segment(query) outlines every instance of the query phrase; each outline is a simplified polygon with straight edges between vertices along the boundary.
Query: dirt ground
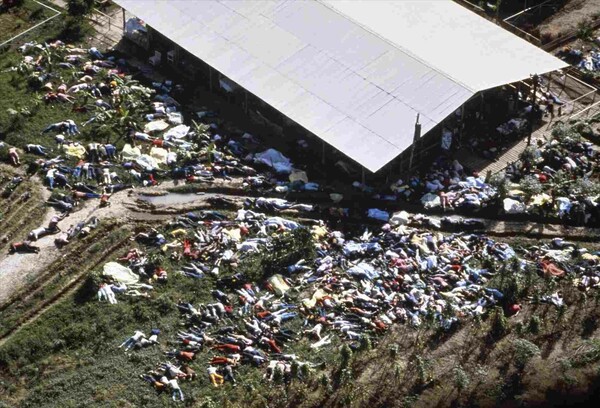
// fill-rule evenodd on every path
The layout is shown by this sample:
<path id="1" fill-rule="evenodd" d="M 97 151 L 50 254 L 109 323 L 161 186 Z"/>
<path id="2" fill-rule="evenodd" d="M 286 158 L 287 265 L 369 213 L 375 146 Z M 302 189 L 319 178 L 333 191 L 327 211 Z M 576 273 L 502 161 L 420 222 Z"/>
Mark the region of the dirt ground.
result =
<path id="1" fill-rule="evenodd" d="M 92 217 L 98 217 L 100 221 L 111 218 L 121 220 L 125 222 L 147 222 L 162 221 L 172 218 L 175 214 L 200 208 L 208 208 L 212 206 L 211 200 L 222 195 L 209 193 L 198 195 L 193 195 L 194 200 L 186 200 L 186 203 L 175 203 L 164 205 L 157 205 L 158 211 L 149 204 L 144 204 L 138 201 L 145 195 L 156 195 L 167 194 L 167 190 L 176 186 L 172 181 L 167 181 L 156 187 L 143 188 L 118 192 L 112 195 L 110 199 L 111 206 L 100 209 L 98 200 L 85 201 L 67 217 L 60 221 L 58 225 L 61 230 L 66 230 L 72 225 L 88 220 Z M 69 250 L 69 244 L 61 249 L 57 248 L 54 243 L 56 235 L 50 235 L 33 242 L 42 249 L 39 254 L 10 254 L 6 252 L 0 253 L 0 305 L 4 304 L 14 294 L 22 290 L 44 272 L 47 267 L 62 256 L 66 256 Z M 35 227 L 48 225 L 52 217 L 59 214 L 56 210 L 49 208 L 44 217 Z M 42 196 L 46 201 L 50 196 L 50 191 L 42 187 Z M 237 201 L 240 207 L 244 197 L 228 197 L 229 200 Z M 25 239 L 29 231 L 21 231 L 20 238 Z"/>
<path id="2" fill-rule="evenodd" d="M 576 29 L 578 24 L 600 14 L 600 0 L 570 0 L 561 10 L 542 24 L 539 27 L 541 35 L 551 34 L 554 39 L 565 33 Z"/>
<path id="3" fill-rule="evenodd" d="M 12 294 L 18 291 L 31 282 L 43 271 L 45 267 L 61 256 L 62 251 L 54 245 L 55 235 L 49 235 L 37 240 L 34 244 L 42 249 L 39 254 L 12 254 L 4 253 L 0 255 L 0 275 L 2 283 L 0 287 L 0 304 L 4 303 Z M 128 199 L 127 192 L 120 192 L 111 197 L 111 207 L 99 209 L 97 200 L 85 202 L 83 206 L 58 223 L 61 230 L 66 230 L 70 226 L 86 220 L 93 216 L 97 216 L 101 219 L 110 217 L 119 218 L 125 218 L 128 211 L 122 204 Z M 39 222 L 39 226 L 44 226 L 48 224 L 52 217 L 59 214 L 50 207 L 44 218 Z M 43 193 L 45 199 L 49 199 L 50 193 L 44 188 Z M 26 235 L 29 231 L 23 231 L 22 235 Z M 69 250 L 67 245 L 64 250 Z"/>

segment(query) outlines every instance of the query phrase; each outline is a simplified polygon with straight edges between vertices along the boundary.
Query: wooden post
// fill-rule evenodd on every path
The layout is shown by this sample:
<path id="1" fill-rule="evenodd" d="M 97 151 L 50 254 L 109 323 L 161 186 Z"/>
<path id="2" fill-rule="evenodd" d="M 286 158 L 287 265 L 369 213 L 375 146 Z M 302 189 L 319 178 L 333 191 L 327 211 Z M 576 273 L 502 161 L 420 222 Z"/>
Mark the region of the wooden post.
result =
<path id="1" fill-rule="evenodd" d="M 590 108 L 594 105 L 595 101 L 595 98 L 596 92 L 593 93 L 593 97 L 592 101 L 589 106 Z M 586 113 L 586 117 L 588 117 L 590 112 L 593 110 L 588 108 L 587 112 Z"/>
<path id="2" fill-rule="evenodd" d="M 245 90 L 245 112 L 247 116 L 248 113 L 248 92 L 249 91 Z"/>
<path id="3" fill-rule="evenodd" d="M 465 110 L 466 104 L 461 106 L 461 121 L 459 131 L 459 145 L 462 141 L 463 132 L 464 126 L 464 122 Z"/>
<path id="4" fill-rule="evenodd" d="M 123 24 L 122 22 L 123 29 L 123 33 L 125 33 L 126 29 L 126 19 L 125 10 L 126 9 L 122 8 L 122 14 Z"/>
<path id="5" fill-rule="evenodd" d="M 482 120 L 483 118 L 484 99 L 484 91 L 482 91 L 481 94 L 481 100 L 479 114 L 480 112 L 480 118 L 478 119 Z"/>
<path id="6" fill-rule="evenodd" d="M 321 157 L 322 165 L 326 164 L 325 163 L 326 149 L 325 143 L 326 142 L 322 141 L 322 153 Z"/>
<path id="7" fill-rule="evenodd" d="M 212 94 L 212 68 L 213 67 L 209 66 L 209 90 Z"/>
<path id="8" fill-rule="evenodd" d="M 365 170 L 364 166 L 361 166 L 362 172 L 361 179 L 363 191 L 364 193 L 364 188 L 366 184 L 366 181 Z"/>
<path id="9" fill-rule="evenodd" d="M 411 147 L 411 152 L 409 162 L 409 173 L 412 169 L 413 159 L 417 141 L 419 140 L 421 132 L 421 126 L 419 123 L 419 119 L 420 115 L 418 112 L 416 119 L 414 135 L 413 139 L 413 143 Z"/>
<path id="10" fill-rule="evenodd" d="M 533 129 L 533 120 L 535 111 L 536 103 L 537 89 L 539 80 L 539 76 L 535 73 L 532 77 L 533 89 L 532 104 L 532 108 L 530 114 L 530 120 L 528 126 L 529 129 L 527 141 L 527 146 L 530 146 Z"/>

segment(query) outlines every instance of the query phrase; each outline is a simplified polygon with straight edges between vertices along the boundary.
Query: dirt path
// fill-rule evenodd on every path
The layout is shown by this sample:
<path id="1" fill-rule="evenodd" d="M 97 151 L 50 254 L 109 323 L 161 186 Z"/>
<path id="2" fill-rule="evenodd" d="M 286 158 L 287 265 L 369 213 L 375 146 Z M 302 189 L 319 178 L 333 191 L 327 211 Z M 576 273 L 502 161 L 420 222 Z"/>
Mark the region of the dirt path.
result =
<path id="1" fill-rule="evenodd" d="M 17 292 L 36 279 L 45 269 L 49 265 L 68 250 L 68 246 L 61 250 L 54 245 L 55 235 L 50 235 L 39 239 L 34 244 L 42 249 L 39 254 L 9 254 L 5 252 L 0 255 L 0 305 L 7 301 L 13 293 Z M 98 208 L 99 200 L 86 201 L 77 211 L 73 212 L 59 223 L 59 227 L 64 231 L 71 226 L 95 216 L 101 220 L 108 218 L 126 219 L 129 210 L 122 204 L 129 199 L 125 191 L 114 194 L 111 198 L 111 206 L 107 208 Z M 47 226 L 52 217 L 59 214 L 56 210 L 50 209 L 42 220 L 36 226 Z M 25 239 L 29 231 L 21 231 L 18 238 Z M 46 201 L 51 194 L 44 189 L 43 196 Z"/>

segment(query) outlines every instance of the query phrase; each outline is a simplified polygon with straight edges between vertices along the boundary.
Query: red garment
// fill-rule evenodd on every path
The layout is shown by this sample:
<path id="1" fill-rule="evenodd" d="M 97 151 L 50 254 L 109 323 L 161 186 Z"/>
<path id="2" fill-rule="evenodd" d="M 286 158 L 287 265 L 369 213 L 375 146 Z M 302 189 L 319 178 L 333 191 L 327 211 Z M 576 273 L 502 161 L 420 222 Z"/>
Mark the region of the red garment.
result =
<path id="1" fill-rule="evenodd" d="M 521 305 L 517 304 L 513 304 L 508 307 L 508 315 L 511 316 L 517 314 L 521 309 Z"/>
<path id="2" fill-rule="evenodd" d="M 282 351 L 281 349 L 276 343 L 273 339 L 269 339 L 264 342 L 269 345 L 273 351 L 277 353 L 281 353 Z"/>
<path id="3" fill-rule="evenodd" d="M 213 346 L 213 349 L 226 350 L 232 351 L 233 352 L 237 352 L 241 351 L 241 347 L 234 344 L 220 344 L 218 345 Z"/>
<path id="4" fill-rule="evenodd" d="M 191 254 L 191 242 L 190 244 L 189 240 L 185 240 L 183 244 L 184 250 L 183 252 L 184 256 L 190 256 Z"/>
<path id="5" fill-rule="evenodd" d="M 257 317 L 260 317 L 258 318 L 263 319 L 271 314 L 271 312 L 267 311 L 264 311 L 256 313 Z"/>
<path id="6" fill-rule="evenodd" d="M 550 276 L 552 276 L 561 277 L 565 275 L 565 271 L 561 269 L 553 263 L 547 260 L 542 260 L 541 263 L 541 267 L 545 275 Z"/>
<path id="7" fill-rule="evenodd" d="M 178 359 L 186 361 L 192 361 L 195 355 L 196 354 L 192 352 L 180 351 L 177 356 Z"/>

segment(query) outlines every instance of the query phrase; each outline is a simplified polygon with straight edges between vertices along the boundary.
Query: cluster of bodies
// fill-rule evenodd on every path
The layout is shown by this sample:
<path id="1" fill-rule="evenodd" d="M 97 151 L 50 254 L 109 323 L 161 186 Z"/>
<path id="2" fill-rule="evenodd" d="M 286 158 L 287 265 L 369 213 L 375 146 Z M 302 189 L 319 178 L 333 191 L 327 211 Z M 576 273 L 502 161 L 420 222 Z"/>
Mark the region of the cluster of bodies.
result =
<path id="1" fill-rule="evenodd" d="M 274 189 L 285 192 L 292 183 L 287 176 L 294 170 L 289 159 L 273 148 L 260 153 L 261 142 L 249 133 L 237 135 L 219 128 L 215 113 L 207 110 L 194 113 L 198 118 L 213 123 L 193 129 L 184 124 L 179 102 L 173 97 L 182 94 L 182 87 L 169 81 L 152 83 L 152 89 L 144 86 L 128 77 L 131 69 L 125 60 L 105 55 L 95 48 L 87 49 L 77 48 L 58 41 L 48 44 L 27 43 L 21 49 L 25 56 L 21 66 L 41 86 L 47 103 L 70 103 L 74 111 L 88 113 L 89 119 L 78 125 L 72 118 L 49 124 L 41 130 L 42 134 L 53 136 L 55 147 L 29 143 L 20 147 L 6 146 L 11 163 L 16 166 L 21 164 L 20 149 L 41 157 L 36 163 L 44 174 L 45 182 L 52 191 L 56 186 L 72 190 L 74 200 L 98 198 L 107 204 L 111 193 L 136 185 L 155 186 L 162 176 L 193 183 L 210 181 L 217 178 L 230 180 L 232 175 L 243 178 L 243 186 L 250 188 Z M 108 117 L 118 117 L 133 99 L 146 112 L 140 115 L 146 123 L 139 126 L 132 123 L 122 135 L 126 143 L 121 150 L 112 143 L 89 142 L 85 145 L 76 140 L 81 127 L 103 125 Z M 298 190 L 316 190 L 320 188 L 316 183 L 296 181 L 293 187 Z M 57 69 L 49 70 L 50 60 L 61 60 Z M 256 165 L 263 171 L 257 172 Z"/>
<path id="2" fill-rule="evenodd" d="M 263 369 L 265 378 L 271 381 L 277 371 L 286 379 L 305 366 L 309 369 L 319 366 L 318 362 L 305 360 L 293 352 L 293 343 L 308 342 L 309 349 L 316 351 L 342 341 L 355 349 L 366 337 L 375 338 L 397 323 L 419 326 L 428 318 L 448 330 L 459 320 L 483 314 L 491 307 L 501 306 L 507 315 L 518 314 L 521 304 L 507 302 L 504 295 L 491 281 L 505 262 L 514 265 L 513 274 L 538 273 L 548 278 L 558 279 L 568 274 L 576 275 L 575 284 L 584 291 L 600 284 L 600 257 L 561 239 L 539 246 L 519 257 L 508 244 L 496 242 L 485 236 L 465 233 L 448 235 L 412 227 L 411 220 L 396 226 L 386 224 L 377 232 L 366 231 L 358 236 L 330 229 L 320 222 L 304 225 L 292 220 L 247 209 L 239 209 L 234 220 L 213 213 L 189 213 L 178 217 L 162 228 L 139 233 L 135 238 L 138 244 L 117 260 L 125 268 L 159 293 L 161 284 L 176 274 L 210 285 L 212 299 L 200 304 L 186 297 L 175 301 L 183 320 L 166 347 L 162 347 L 160 363 L 139 376 L 158 391 L 171 391 L 173 399 L 184 399 L 179 382 L 196 379 L 194 368 L 203 363 L 208 382 L 217 388 L 227 382 L 236 383 L 236 369 L 243 364 Z M 316 252 L 315 260 L 299 260 L 261 282 L 254 282 L 234 269 L 249 255 L 270 250 L 273 239 L 303 228 L 311 233 Z M 150 337 L 139 331 L 125 341 L 122 347 L 151 347 L 159 345 L 156 328 Z M 150 256 L 155 250 L 170 257 L 177 266 L 168 271 Z M 540 300 L 564 308 L 564 301 L 560 292 L 543 295 Z M 114 282 L 114 275 L 99 288 L 115 287 L 117 298 L 124 289 L 122 283 Z"/>
<path id="3" fill-rule="evenodd" d="M 566 47 L 559 51 L 558 55 L 563 59 L 576 64 L 578 68 L 582 70 L 582 71 L 595 72 L 595 73 L 600 72 L 600 51 L 598 51 L 597 47 L 586 52 L 583 50 L 570 47 Z"/>
<path id="4" fill-rule="evenodd" d="M 590 188 L 580 188 L 585 185 L 586 180 L 590 185 L 596 182 L 594 172 L 598 165 L 598 156 L 591 142 L 568 137 L 560 138 L 554 137 L 549 140 L 538 140 L 532 151 L 531 157 L 524 158 L 506 168 L 506 177 L 514 184 L 504 200 L 504 208 L 506 212 L 515 213 L 535 212 L 547 215 L 551 215 L 578 226 L 600 224 L 600 205 L 597 194 Z M 533 195 L 527 200 L 524 192 L 519 189 L 519 183 L 528 178 L 541 184 L 540 192 Z M 575 182 L 576 189 L 572 187 Z"/>
<path id="5" fill-rule="evenodd" d="M 477 173 L 470 173 L 456 160 L 452 160 L 445 156 L 441 156 L 433 161 L 431 166 L 423 176 L 413 176 L 405 180 L 401 179 L 390 185 L 388 190 L 378 192 L 359 183 L 354 186 L 372 194 L 374 199 L 391 202 L 401 199 L 414 202 L 420 202 L 424 209 L 440 208 L 445 211 L 458 209 L 469 210 L 478 210 L 491 204 L 499 196 L 496 188 L 487 183 L 483 177 Z M 389 212 L 376 209 L 371 209 L 367 216 L 386 222 L 391 218 Z"/>
<path id="6" fill-rule="evenodd" d="M 163 177 L 194 183 L 211 181 L 215 178 L 231 179 L 230 175 L 240 176 L 243 186 L 249 188 L 271 188 L 278 182 L 282 188 L 290 181 L 283 174 L 284 181 L 277 181 L 277 174 L 281 168 L 272 169 L 273 161 L 280 158 L 286 162 L 284 170 L 291 171 L 289 160 L 272 148 L 261 154 L 252 154 L 261 144 L 254 136 L 246 133 L 239 137 L 226 134 L 215 124 L 203 125 L 206 133 L 201 135 L 184 125 L 179 103 L 170 95 L 181 89 L 169 81 L 151 84 L 154 89 L 147 88 L 125 76 L 129 70 L 126 61 L 104 55 L 95 48 L 81 49 L 57 41 L 50 44 L 27 43 L 19 49 L 25 54 L 21 68 L 37 81 L 45 94 L 44 99 L 47 103 L 70 103 L 77 112 L 90 112 L 90 119 L 81 125 L 70 119 L 50 124 L 41 130 L 42 134 L 53 138 L 54 147 L 30 143 L 19 147 L 2 144 L 1 148 L 6 148 L 10 162 L 15 166 L 21 166 L 21 151 L 40 157 L 34 163 L 53 195 L 46 203 L 67 216 L 82 201 L 99 199 L 99 207 L 109 206 L 111 194 L 138 186 L 156 186 Z M 85 145 L 76 140 L 82 126 L 99 124 L 103 115 L 118 115 L 126 98 L 134 98 L 145 107 L 145 124 L 141 130 L 131 125 L 124 136 L 127 142 L 122 150 L 112 143 L 89 142 Z M 41 236 L 62 231 L 55 226 L 40 228 L 30 233 L 26 241 L 14 243 L 13 252 L 36 252 L 40 249 L 31 243 Z M 64 245 L 77 234 L 78 226 L 72 226 L 57 239 L 57 245 Z M 258 205 L 292 206 L 284 200 L 268 199 Z M 197 113 L 198 117 L 211 119 L 215 113 L 206 111 Z M 58 69 L 48 69 L 51 57 L 55 61 L 59 56 Z M 252 164 L 262 166 L 263 172 L 259 174 Z M 75 78 L 74 84 L 69 82 L 63 78 Z M 20 177 L 15 186 L 24 180 Z M 319 187 L 310 182 L 313 189 Z"/>

